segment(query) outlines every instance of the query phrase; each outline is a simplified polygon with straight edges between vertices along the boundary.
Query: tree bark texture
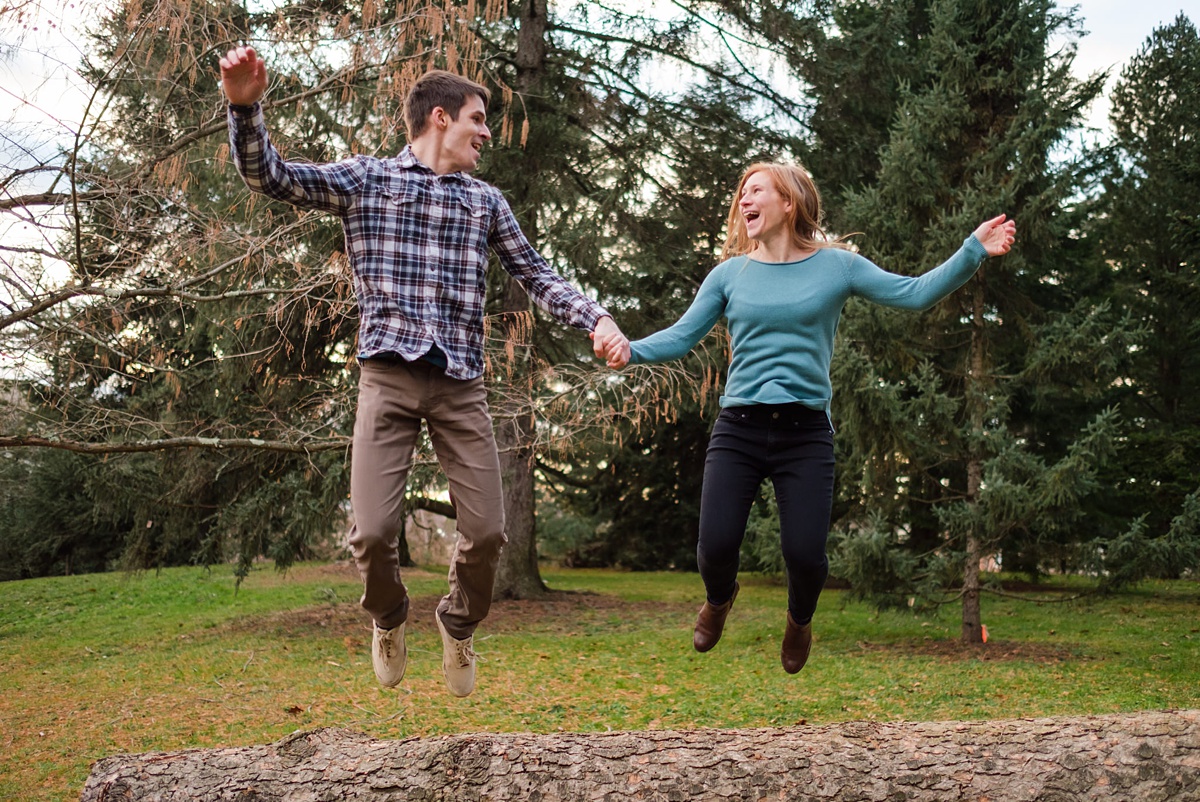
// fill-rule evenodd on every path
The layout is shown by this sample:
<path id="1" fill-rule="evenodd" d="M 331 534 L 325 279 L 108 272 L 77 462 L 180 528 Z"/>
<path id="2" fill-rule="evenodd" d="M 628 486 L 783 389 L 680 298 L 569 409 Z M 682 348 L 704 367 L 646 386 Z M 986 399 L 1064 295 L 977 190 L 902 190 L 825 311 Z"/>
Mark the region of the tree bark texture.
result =
<path id="1" fill-rule="evenodd" d="M 508 542 L 500 557 L 493 595 L 493 599 L 529 599 L 545 595 L 546 588 L 539 571 L 536 541 L 536 514 L 533 440 L 535 423 L 533 415 L 498 409 L 497 437 L 505 496 L 505 519 Z M 521 11 L 516 58 L 517 74 L 515 88 L 519 94 L 527 95 L 535 91 L 545 70 L 547 6 L 546 0 L 527 0 Z M 536 247 L 539 237 L 537 216 L 533 206 L 525 202 L 539 179 L 540 169 L 534 156 L 527 154 L 523 179 L 510 189 L 524 233 Z M 523 289 L 511 276 L 505 276 L 502 309 L 506 316 L 527 313 L 531 304 Z M 526 383 L 530 380 L 528 360 L 519 360 L 510 369 L 509 381 Z"/>
<path id="2" fill-rule="evenodd" d="M 299 733 L 267 746 L 116 756 L 97 761 L 81 795 L 82 802 L 209 800 L 224 802 L 412 801 L 429 802 L 604 800 L 816 800 L 831 802 L 986 800 L 1061 802 L 1083 800 L 1200 801 L 1200 709 L 1096 716 L 972 722 L 890 723 L 859 722 L 774 729 L 628 732 L 585 734 L 473 734 L 382 742 L 338 728 Z"/>
<path id="3" fill-rule="evenodd" d="M 508 541 L 500 555 L 493 592 L 493 600 L 536 598 L 545 594 L 547 588 L 541 578 L 537 560 L 534 461 L 534 416 L 527 411 L 509 408 L 502 404 L 496 409 L 495 428 L 504 494 L 505 531 Z M 520 316 L 528 313 L 529 298 L 514 279 L 506 277 L 504 300 L 504 315 L 500 324 L 508 341 L 524 341 L 529 335 L 521 331 Z M 497 379 L 512 387 L 521 386 L 529 393 L 533 392 L 529 355 L 517 347 L 510 362 L 499 371 Z"/>
<path id="4" fill-rule="evenodd" d="M 497 421 L 496 432 L 504 491 L 505 530 L 508 540 L 500 556 L 493 592 L 493 599 L 530 599 L 545 595 L 546 587 L 540 576 L 537 554 L 535 496 L 533 465 L 534 450 L 532 445 L 534 420 L 531 414 L 518 414 Z"/>

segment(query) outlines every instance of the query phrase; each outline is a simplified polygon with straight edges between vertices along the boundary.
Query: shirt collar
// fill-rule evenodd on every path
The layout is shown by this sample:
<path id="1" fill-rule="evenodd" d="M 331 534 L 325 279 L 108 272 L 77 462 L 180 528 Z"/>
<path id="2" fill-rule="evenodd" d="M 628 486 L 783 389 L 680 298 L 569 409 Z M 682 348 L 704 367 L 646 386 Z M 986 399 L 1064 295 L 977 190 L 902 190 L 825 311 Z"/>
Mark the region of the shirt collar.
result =
<path id="1" fill-rule="evenodd" d="M 439 180 L 445 180 L 466 183 L 468 179 L 467 175 L 461 171 L 442 175 L 438 175 L 427 165 L 420 161 L 412 151 L 411 145 L 406 145 L 397 158 L 402 169 L 414 170 Z"/>

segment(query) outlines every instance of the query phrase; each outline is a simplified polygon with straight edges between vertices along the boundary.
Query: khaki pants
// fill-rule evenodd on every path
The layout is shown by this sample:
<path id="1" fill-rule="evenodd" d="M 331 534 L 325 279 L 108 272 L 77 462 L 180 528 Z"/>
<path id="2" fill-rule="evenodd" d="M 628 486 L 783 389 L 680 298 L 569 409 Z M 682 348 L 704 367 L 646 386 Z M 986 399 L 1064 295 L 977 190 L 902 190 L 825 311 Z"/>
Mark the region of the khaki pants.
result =
<path id="1" fill-rule="evenodd" d="M 435 452 L 449 481 L 451 501 L 456 511 L 458 536 L 449 571 L 449 592 L 437 609 L 448 632 L 456 638 L 469 637 L 489 611 L 499 553 L 504 542 L 504 509 L 498 456 L 482 378 L 463 381 L 447 377 L 442 369 L 425 362 L 365 360 L 361 368 L 351 467 L 351 501 L 355 519 L 348 538 L 365 587 L 361 605 L 381 628 L 391 628 L 407 621 L 409 598 L 399 572 L 398 535 L 401 528 L 405 487 L 422 419 L 426 421 Z"/>

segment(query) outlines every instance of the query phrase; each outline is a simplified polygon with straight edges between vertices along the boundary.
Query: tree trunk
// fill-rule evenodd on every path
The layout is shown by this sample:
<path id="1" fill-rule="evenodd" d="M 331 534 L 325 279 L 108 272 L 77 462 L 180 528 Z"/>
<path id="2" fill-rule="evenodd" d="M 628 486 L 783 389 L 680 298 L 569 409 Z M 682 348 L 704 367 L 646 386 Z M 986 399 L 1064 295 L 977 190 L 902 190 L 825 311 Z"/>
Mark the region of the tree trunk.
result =
<path id="1" fill-rule="evenodd" d="M 407 522 L 411 512 L 406 503 L 402 516 L 401 514 L 400 530 L 398 534 L 398 558 L 400 567 L 413 567 L 414 563 L 412 559 L 411 551 L 409 543 L 407 539 Z"/>
<path id="2" fill-rule="evenodd" d="M 500 557 L 493 593 L 493 600 L 535 598 L 545 594 L 546 588 L 540 576 L 537 556 L 533 464 L 533 448 L 528 444 L 527 433 L 532 429 L 533 417 L 522 415 L 520 419 L 502 422 L 497 428 L 502 472 L 504 479 L 506 532 L 509 539 Z M 501 429 L 510 430 L 503 437 L 500 433 Z"/>
<path id="3" fill-rule="evenodd" d="M 501 404 L 496 419 L 496 435 L 504 488 L 505 528 L 508 540 L 500 558 L 493 593 L 493 600 L 535 598 L 546 593 L 546 587 L 541 579 L 537 560 L 533 441 L 535 421 L 533 415 L 519 409 L 507 409 Z M 528 311 L 528 299 L 523 290 L 512 278 L 507 279 L 504 307 L 506 312 L 504 325 L 510 330 L 503 335 L 510 339 L 521 337 L 522 325 L 514 319 Z M 500 374 L 510 387 L 523 386 L 532 394 L 530 361 L 525 349 L 518 348 L 513 351 L 512 364 Z M 525 308 L 512 309 L 523 303 Z"/>
<path id="4" fill-rule="evenodd" d="M 969 722 L 899 723 L 854 722 L 818 727 L 801 726 L 778 729 L 628 732 L 583 734 L 474 734 L 380 742 L 358 733 L 333 728 L 295 734 L 268 746 L 114 756 L 96 762 L 82 792 L 81 802 L 208 800 L 215 802 L 312 802 L 316 800 L 456 802 L 522 800 L 782 800 L 947 802 L 951 800 L 1116 800 L 1200 802 L 1200 709 L 1081 717 Z"/>
<path id="5" fill-rule="evenodd" d="M 982 276 L 977 276 L 971 291 L 972 325 L 966 393 L 972 443 L 968 446 L 972 451 L 967 462 L 967 504 L 977 506 L 982 485 L 984 455 L 982 451 L 983 430 L 987 404 L 986 391 L 987 368 L 985 350 L 984 286 Z M 978 528 L 978 514 L 971 516 L 973 522 L 966 536 L 963 583 L 961 641 L 969 643 L 983 643 L 980 599 L 980 566 L 983 550 L 981 535 Z"/>
<path id="6" fill-rule="evenodd" d="M 537 559 L 534 481 L 534 420 L 532 415 L 501 407 L 498 411 L 496 433 L 504 485 L 507 544 L 501 555 L 493 595 L 493 599 L 526 599 L 543 595 L 547 590 L 540 576 Z M 540 81 L 545 65 L 546 0 L 528 0 L 522 10 L 518 38 L 516 91 L 523 95 L 530 95 Z M 532 204 L 526 203 L 538 178 L 536 159 L 528 157 L 528 166 L 513 198 L 524 232 L 531 243 L 538 243 L 537 217 Z M 529 311 L 529 299 L 517 282 L 506 274 L 502 306 L 505 330 L 501 333 L 512 341 L 521 325 L 518 319 Z M 508 375 L 509 381 L 523 385 L 529 381 L 529 359 L 517 348 Z"/>

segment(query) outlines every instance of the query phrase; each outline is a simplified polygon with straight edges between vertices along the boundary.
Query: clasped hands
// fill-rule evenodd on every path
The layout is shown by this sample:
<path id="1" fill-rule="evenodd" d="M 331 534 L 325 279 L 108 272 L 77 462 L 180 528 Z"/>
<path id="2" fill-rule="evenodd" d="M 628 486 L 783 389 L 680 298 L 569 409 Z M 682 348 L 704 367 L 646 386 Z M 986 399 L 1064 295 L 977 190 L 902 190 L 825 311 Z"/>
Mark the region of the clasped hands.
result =
<path id="1" fill-rule="evenodd" d="M 620 369 L 628 364 L 631 354 L 629 339 L 620 331 L 612 317 L 605 316 L 598 321 L 594 330 L 589 335 L 593 341 L 594 352 L 597 357 L 605 360 L 609 368 Z"/>

